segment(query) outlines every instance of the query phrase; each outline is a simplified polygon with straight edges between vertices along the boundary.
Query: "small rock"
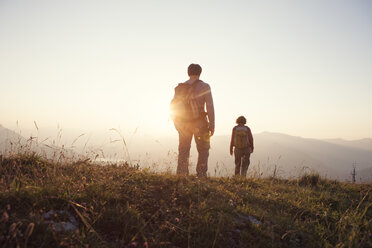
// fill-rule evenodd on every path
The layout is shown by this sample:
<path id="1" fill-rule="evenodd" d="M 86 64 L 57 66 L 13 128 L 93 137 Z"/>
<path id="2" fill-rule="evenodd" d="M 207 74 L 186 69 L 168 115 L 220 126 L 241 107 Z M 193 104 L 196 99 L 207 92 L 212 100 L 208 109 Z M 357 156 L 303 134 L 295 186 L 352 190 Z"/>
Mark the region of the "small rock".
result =
<path id="1" fill-rule="evenodd" d="M 252 216 L 248 216 L 248 217 L 251 223 L 252 222 L 253 224 L 262 225 L 262 222 L 258 220 L 254 217 Z"/>
<path id="2" fill-rule="evenodd" d="M 78 228 L 79 224 L 75 217 L 70 214 L 69 212 L 61 210 L 57 211 L 55 211 L 51 210 L 43 215 L 44 221 L 45 219 L 44 223 L 49 224 L 51 228 L 57 232 L 75 232 Z M 68 221 L 59 221 L 49 220 L 53 217 L 63 216 L 62 215 L 66 216 Z"/>

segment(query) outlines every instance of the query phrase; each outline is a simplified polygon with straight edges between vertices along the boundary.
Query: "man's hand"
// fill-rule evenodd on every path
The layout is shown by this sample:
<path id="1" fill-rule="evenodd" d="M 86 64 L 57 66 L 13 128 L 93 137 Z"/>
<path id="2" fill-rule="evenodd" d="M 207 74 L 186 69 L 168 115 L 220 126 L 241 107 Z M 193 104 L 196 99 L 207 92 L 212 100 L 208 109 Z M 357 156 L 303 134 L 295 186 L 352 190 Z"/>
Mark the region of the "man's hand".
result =
<path id="1" fill-rule="evenodd" d="M 214 128 L 209 128 L 209 132 L 210 136 L 213 136 L 214 134 Z"/>

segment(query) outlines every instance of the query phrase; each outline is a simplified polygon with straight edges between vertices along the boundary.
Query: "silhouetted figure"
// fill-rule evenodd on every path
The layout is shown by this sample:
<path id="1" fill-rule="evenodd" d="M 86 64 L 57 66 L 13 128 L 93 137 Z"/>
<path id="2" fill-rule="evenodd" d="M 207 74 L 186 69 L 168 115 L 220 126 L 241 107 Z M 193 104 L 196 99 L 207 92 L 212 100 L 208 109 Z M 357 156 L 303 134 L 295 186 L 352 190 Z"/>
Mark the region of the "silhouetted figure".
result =
<path id="1" fill-rule="evenodd" d="M 233 128 L 232 133 L 230 147 L 230 155 L 235 155 L 235 175 L 240 175 L 246 177 L 247 172 L 250 162 L 250 155 L 254 149 L 253 140 L 253 136 L 249 127 L 245 125 L 246 123 L 246 119 L 243 115 L 237 118 L 236 122 L 238 125 Z"/>
<path id="2" fill-rule="evenodd" d="M 204 177 L 207 175 L 210 144 L 210 138 L 214 133 L 215 125 L 215 121 L 213 101 L 210 86 L 199 79 L 202 69 L 199 64 L 191 64 L 188 69 L 189 80 L 183 83 L 180 83 L 175 89 L 175 95 L 171 103 L 172 118 L 179 135 L 179 148 L 177 174 L 182 175 L 189 175 L 189 159 L 192 137 L 194 137 L 198 153 L 198 158 L 196 170 L 198 177 Z"/>

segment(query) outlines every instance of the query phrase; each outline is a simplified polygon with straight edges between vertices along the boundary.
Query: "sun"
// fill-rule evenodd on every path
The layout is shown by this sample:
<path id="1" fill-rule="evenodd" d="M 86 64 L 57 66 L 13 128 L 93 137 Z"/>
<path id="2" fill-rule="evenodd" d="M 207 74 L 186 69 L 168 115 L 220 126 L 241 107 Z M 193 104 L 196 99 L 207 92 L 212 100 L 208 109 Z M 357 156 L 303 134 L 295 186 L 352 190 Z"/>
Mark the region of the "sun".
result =
<path id="1" fill-rule="evenodd" d="M 147 120 L 150 120 L 152 129 L 154 133 L 165 133 L 169 134 L 175 130 L 171 116 L 170 101 L 157 101 L 148 106 L 147 115 Z"/>

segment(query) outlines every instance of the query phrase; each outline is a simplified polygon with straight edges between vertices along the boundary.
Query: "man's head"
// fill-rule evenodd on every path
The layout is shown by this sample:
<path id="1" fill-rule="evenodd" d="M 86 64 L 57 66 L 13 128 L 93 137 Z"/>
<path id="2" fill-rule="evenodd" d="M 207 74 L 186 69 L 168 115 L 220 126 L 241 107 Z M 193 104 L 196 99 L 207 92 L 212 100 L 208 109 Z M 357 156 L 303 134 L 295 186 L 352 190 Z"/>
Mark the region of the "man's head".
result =
<path id="1" fill-rule="evenodd" d="M 191 76 L 200 76 L 200 75 L 202 71 L 202 69 L 200 65 L 198 64 L 190 64 L 188 68 L 188 75 Z"/>
<path id="2" fill-rule="evenodd" d="M 239 116 L 236 120 L 236 124 L 240 124 L 245 125 L 246 123 L 246 118 L 243 116 Z"/>

